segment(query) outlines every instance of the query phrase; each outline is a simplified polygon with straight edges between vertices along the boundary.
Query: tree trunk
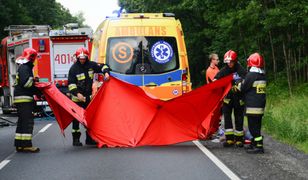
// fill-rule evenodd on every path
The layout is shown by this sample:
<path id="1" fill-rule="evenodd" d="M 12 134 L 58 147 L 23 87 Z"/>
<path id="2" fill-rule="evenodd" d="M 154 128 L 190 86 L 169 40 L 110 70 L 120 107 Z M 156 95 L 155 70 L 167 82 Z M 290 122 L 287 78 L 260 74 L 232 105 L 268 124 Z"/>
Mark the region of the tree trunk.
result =
<path id="1" fill-rule="evenodd" d="M 295 83 L 296 85 L 299 81 L 298 80 L 298 72 L 300 69 L 298 65 L 298 63 L 296 55 L 296 51 L 294 50 L 293 49 L 291 55 L 294 62 L 292 70 L 293 68 L 294 71 L 295 79 Z"/>
<path id="2" fill-rule="evenodd" d="M 290 75 L 289 66 L 287 54 L 285 46 L 285 42 L 283 40 L 283 49 L 285 61 L 286 67 L 287 76 L 288 84 L 289 92 L 290 96 L 292 96 L 291 83 Z"/>
<path id="3" fill-rule="evenodd" d="M 275 52 L 273 43 L 272 38 L 271 31 L 269 31 L 269 35 L 271 47 L 272 53 L 272 59 L 273 63 L 272 61 L 273 65 L 272 63 L 273 67 L 273 71 L 275 80 L 276 80 L 277 69 L 276 68 L 276 63 Z"/>

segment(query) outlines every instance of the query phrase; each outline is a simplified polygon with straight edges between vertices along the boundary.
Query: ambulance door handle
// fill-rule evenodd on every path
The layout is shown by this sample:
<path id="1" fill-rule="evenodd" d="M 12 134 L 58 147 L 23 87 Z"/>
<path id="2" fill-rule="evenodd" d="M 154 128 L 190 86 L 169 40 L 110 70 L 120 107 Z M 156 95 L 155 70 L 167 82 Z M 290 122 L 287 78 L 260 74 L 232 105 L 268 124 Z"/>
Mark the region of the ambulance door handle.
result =
<path id="1" fill-rule="evenodd" d="M 147 87 L 154 87 L 158 86 L 158 85 L 152 82 L 151 83 L 144 85 Z"/>

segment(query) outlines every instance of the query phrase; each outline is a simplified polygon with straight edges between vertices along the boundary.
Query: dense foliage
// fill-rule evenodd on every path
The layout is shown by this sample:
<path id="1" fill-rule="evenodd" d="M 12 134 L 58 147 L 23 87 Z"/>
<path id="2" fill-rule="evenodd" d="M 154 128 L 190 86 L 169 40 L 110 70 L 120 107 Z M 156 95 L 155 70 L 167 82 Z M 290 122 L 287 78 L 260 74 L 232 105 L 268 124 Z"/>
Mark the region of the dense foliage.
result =
<path id="1" fill-rule="evenodd" d="M 54 0 L 0 0 L 0 39 L 8 35 L 8 33 L 4 31 L 4 28 L 10 25 L 49 25 L 54 28 L 61 27 L 68 23 L 76 22 L 82 25 L 84 21 L 82 14 L 79 14 L 75 16 L 71 15 L 68 9 L 64 8 L 60 3 L 58 3 Z"/>
<path id="2" fill-rule="evenodd" d="M 232 49 L 238 52 L 241 63 L 245 65 L 247 57 L 254 52 L 258 52 L 265 56 L 266 63 L 266 70 L 271 77 L 284 76 L 288 83 L 288 88 L 290 95 L 292 92 L 292 86 L 299 83 L 308 82 L 308 51 L 307 47 L 308 43 L 308 4 L 307 0 L 300 0 L 296 1 L 288 0 L 239 0 L 235 1 L 229 0 L 174 0 L 170 1 L 152 0 L 120 0 L 120 5 L 128 12 L 173 12 L 181 21 L 184 30 L 193 82 L 195 86 L 204 82 L 204 77 L 201 73 L 208 65 L 208 55 L 212 52 L 217 52 L 221 59 L 227 50 Z"/>

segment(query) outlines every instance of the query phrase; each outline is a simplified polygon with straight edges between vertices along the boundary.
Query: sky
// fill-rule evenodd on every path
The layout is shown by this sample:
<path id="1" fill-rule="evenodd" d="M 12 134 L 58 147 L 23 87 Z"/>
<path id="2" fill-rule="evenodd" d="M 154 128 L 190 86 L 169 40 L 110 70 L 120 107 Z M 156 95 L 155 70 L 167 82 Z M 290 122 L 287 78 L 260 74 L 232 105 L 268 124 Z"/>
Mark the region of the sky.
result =
<path id="1" fill-rule="evenodd" d="M 65 8 L 69 9 L 69 10 L 72 15 L 76 15 L 78 12 L 82 11 L 84 14 L 85 22 L 86 23 L 83 23 L 88 25 L 95 31 L 99 24 L 104 20 L 106 16 L 110 16 L 114 10 L 119 10 L 120 8 L 117 4 L 118 0 L 56 0 L 56 2 L 58 2 L 62 4 Z"/>

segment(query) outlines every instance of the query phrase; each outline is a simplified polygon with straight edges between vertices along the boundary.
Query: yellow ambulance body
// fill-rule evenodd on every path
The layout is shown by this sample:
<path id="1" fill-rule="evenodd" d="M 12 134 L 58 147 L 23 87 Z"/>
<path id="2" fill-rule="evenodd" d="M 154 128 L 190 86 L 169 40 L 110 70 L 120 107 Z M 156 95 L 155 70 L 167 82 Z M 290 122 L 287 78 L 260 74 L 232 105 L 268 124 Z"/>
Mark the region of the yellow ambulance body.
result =
<path id="1" fill-rule="evenodd" d="M 168 13 L 148 13 L 144 14 L 134 13 L 131 14 L 121 14 L 117 17 L 106 18 L 100 25 L 94 35 L 91 60 L 100 63 L 105 63 L 109 65 L 111 69 L 111 75 L 117 78 L 140 87 L 149 95 L 163 100 L 167 100 L 181 95 L 184 93 L 191 91 L 191 85 L 188 60 L 184 41 L 184 37 L 180 21 L 174 18 L 174 14 Z"/>

